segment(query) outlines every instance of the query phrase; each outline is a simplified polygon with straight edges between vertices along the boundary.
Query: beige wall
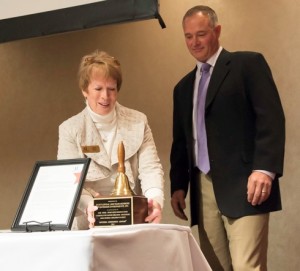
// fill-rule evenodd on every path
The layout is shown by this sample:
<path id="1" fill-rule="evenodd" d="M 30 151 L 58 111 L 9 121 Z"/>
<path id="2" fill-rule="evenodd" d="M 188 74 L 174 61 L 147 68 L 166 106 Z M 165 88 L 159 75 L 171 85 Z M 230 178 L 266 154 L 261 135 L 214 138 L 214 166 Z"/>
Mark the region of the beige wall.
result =
<path id="1" fill-rule="evenodd" d="M 285 165 L 285 174 L 281 181 L 283 204 L 284 211 L 272 214 L 270 234 L 269 266 L 271 271 L 298 270 L 300 245 L 298 232 L 300 223 L 299 215 L 300 171 L 299 163 L 300 149 L 298 144 L 300 120 L 297 107 L 300 103 L 299 60 L 300 37 L 299 22 L 300 6 L 298 0 L 275 0 L 271 1 L 251 0 L 213 0 L 209 1 L 183 0 L 162 0 L 161 5 L 161 14 L 168 28 L 162 30 L 156 20 L 108 26 L 77 32 L 0 44 L 0 147 L 1 152 L 0 163 L 0 228 L 5 229 L 10 227 L 17 208 L 35 161 L 40 160 L 56 159 L 57 141 L 57 129 L 60 122 L 83 109 L 83 100 L 77 86 L 76 77 L 77 67 L 81 56 L 98 48 L 107 51 L 119 58 L 123 67 L 124 83 L 120 93 L 120 102 L 127 106 L 140 110 L 147 114 L 153 131 L 166 176 L 166 205 L 164 213 L 164 223 L 182 223 L 174 217 L 169 206 L 169 156 L 171 141 L 172 117 L 172 93 L 174 84 L 196 64 L 186 50 L 181 29 L 181 19 L 185 10 L 196 4 L 208 4 L 217 11 L 222 28 L 221 42 L 227 50 L 252 50 L 262 52 L 271 66 L 275 80 L 279 89 L 287 120 L 287 135 Z"/>

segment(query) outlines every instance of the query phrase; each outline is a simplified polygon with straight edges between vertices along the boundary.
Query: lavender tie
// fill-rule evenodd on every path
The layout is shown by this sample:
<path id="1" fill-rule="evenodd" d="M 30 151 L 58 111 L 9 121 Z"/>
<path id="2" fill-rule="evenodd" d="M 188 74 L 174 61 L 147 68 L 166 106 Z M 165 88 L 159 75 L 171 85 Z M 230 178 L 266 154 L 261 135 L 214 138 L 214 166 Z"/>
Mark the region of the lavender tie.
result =
<path id="1" fill-rule="evenodd" d="M 206 174 L 209 172 L 210 168 L 208 153 L 207 144 L 207 140 L 205 122 L 205 104 L 207 89 L 209 81 L 210 74 L 209 72 L 211 65 L 207 63 L 203 63 L 201 67 L 201 78 L 199 84 L 198 92 L 197 115 L 197 129 L 198 151 L 198 167 L 202 172 Z"/>

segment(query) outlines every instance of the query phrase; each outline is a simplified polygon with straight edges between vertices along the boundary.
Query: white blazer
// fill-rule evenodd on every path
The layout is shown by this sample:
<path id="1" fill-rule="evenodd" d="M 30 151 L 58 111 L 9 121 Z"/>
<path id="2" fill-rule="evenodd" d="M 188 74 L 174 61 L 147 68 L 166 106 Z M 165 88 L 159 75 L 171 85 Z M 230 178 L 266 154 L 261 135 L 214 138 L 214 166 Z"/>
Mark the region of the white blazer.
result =
<path id="1" fill-rule="evenodd" d="M 135 193 L 146 195 L 152 190 L 161 191 L 153 198 L 163 206 L 164 194 L 163 196 L 164 184 L 164 180 L 162 167 L 157 152 L 151 130 L 148 124 L 147 117 L 142 113 L 132 109 L 127 108 L 116 102 L 117 129 L 112 148 L 111 157 L 107 154 L 101 137 L 87 109 L 72 117 L 62 123 L 59 127 L 58 159 L 68 159 L 89 157 L 91 160 L 84 187 L 78 207 L 82 215 L 93 196 L 93 182 L 99 182 L 115 173 L 118 163 L 118 159 L 117 152 L 119 143 L 123 141 L 125 152 L 125 170 L 131 187 Z M 96 152 L 85 152 L 85 147 L 91 147 L 97 145 Z M 76 215 L 80 215 L 79 211 Z"/>

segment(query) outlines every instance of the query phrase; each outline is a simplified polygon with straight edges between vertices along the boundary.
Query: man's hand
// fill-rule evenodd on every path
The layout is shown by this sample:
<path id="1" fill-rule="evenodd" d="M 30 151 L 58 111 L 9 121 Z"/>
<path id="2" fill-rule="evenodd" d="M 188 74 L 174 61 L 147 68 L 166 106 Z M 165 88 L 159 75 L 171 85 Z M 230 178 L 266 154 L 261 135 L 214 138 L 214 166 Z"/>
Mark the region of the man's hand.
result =
<path id="1" fill-rule="evenodd" d="M 258 205 L 259 205 L 268 199 L 270 195 L 272 183 L 272 180 L 270 176 L 261 172 L 254 171 L 249 177 L 248 179 L 248 183 L 247 187 L 248 191 L 247 192 L 248 202 L 252 204 L 253 206 Z"/>
<path id="2" fill-rule="evenodd" d="M 186 220 L 188 220 L 187 216 L 185 215 L 184 210 L 186 208 L 185 197 L 185 191 L 183 190 L 178 190 L 174 192 L 171 199 L 171 205 L 173 209 L 174 214 L 181 219 Z"/>

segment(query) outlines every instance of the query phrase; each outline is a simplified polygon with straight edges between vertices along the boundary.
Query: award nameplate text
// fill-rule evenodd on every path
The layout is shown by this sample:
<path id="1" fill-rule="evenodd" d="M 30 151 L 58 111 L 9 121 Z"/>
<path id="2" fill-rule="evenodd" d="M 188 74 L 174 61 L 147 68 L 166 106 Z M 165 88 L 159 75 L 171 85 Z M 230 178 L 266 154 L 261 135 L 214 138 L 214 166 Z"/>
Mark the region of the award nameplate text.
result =
<path id="1" fill-rule="evenodd" d="M 98 209 L 95 213 L 95 226 L 105 226 L 126 225 L 130 225 L 134 224 L 145 223 L 144 219 L 147 215 L 147 199 L 142 196 L 124 196 L 120 197 L 115 197 L 99 198 L 94 200 L 94 205 L 98 207 Z"/>

